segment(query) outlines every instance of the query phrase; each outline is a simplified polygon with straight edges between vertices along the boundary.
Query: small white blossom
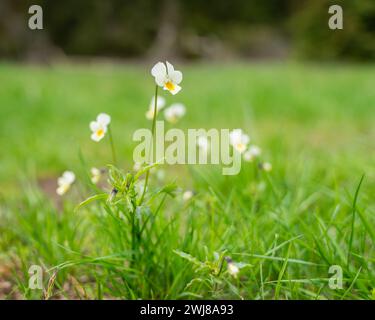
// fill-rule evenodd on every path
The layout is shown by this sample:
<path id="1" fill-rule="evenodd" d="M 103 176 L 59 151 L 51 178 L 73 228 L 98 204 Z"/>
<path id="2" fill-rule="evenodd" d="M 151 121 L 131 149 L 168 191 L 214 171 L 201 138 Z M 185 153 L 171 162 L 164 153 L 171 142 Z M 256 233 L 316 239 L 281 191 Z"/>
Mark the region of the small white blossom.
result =
<path id="1" fill-rule="evenodd" d="M 268 162 L 264 162 L 262 165 L 262 169 L 267 172 L 270 172 L 272 169 L 272 164 Z"/>
<path id="2" fill-rule="evenodd" d="M 111 119 L 110 116 L 104 113 L 101 113 L 97 116 L 96 121 L 92 121 L 90 124 L 90 128 L 92 132 L 91 138 L 92 140 L 97 142 L 101 140 L 105 135 L 106 131 L 107 133 L 107 128 L 110 123 Z"/>
<path id="3" fill-rule="evenodd" d="M 180 103 L 176 103 L 174 104 L 173 104 L 164 111 L 164 115 L 166 120 L 171 123 L 175 123 L 186 114 L 186 109 L 184 105 Z"/>
<path id="4" fill-rule="evenodd" d="M 225 257 L 226 262 L 227 260 L 227 265 L 228 273 L 231 275 L 236 278 L 239 272 L 240 271 L 238 266 L 233 261 L 230 257 Z"/>
<path id="5" fill-rule="evenodd" d="M 174 95 L 178 93 L 182 89 L 179 85 L 181 82 L 183 77 L 181 72 L 174 69 L 173 65 L 168 62 L 165 63 L 159 62 L 155 64 L 151 71 L 152 76 L 154 76 L 156 84 L 166 90 L 170 91 Z"/>
<path id="6" fill-rule="evenodd" d="M 239 273 L 239 269 L 237 265 L 236 265 L 232 262 L 230 263 L 228 263 L 228 269 L 229 275 L 230 273 L 233 277 L 237 277 L 238 273 Z"/>
<path id="7" fill-rule="evenodd" d="M 146 113 L 146 117 L 148 120 L 152 120 L 154 116 L 154 111 L 155 105 L 154 107 L 155 101 L 155 97 L 153 97 L 150 103 L 148 111 Z M 157 101 L 157 113 L 162 109 L 163 109 L 166 103 L 165 98 L 160 96 L 158 96 Z"/>
<path id="8" fill-rule="evenodd" d="M 68 191 L 75 180 L 75 175 L 73 172 L 69 171 L 65 171 L 62 175 L 63 176 L 59 177 L 57 181 L 58 187 L 56 190 L 56 193 L 61 196 L 65 194 Z"/>
<path id="9" fill-rule="evenodd" d="M 249 149 L 244 152 L 243 157 L 245 161 L 249 162 L 253 161 L 253 159 L 257 157 L 261 154 L 261 149 L 257 146 L 253 145 L 249 147 Z"/>
<path id="10" fill-rule="evenodd" d="M 102 173 L 100 169 L 94 167 L 92 168 L 91 169 L 91 182 L 94 184 L 96 184 L 100 181 Z"/>
<path id="11" fill-rule="evenodd" d="M 229 135 L 230 141 L 230 142 L 234 148 L 236 150 L 241 153 L 243 153 L 247 148 L 248 143 L 250 142 L 250 138 L 249 137 L 247 134 L 243 133 L 242 129 L 234 129 L 234 130 L 230 132 L 230 137 Z"/>
<path id="12" fill-rule="evenodd" d="M 190 200 L 194 195 L 194 193 L 190 190 L 188 190 L 184 192 L 182 196 L 183 201 L 186 202 Z"/>

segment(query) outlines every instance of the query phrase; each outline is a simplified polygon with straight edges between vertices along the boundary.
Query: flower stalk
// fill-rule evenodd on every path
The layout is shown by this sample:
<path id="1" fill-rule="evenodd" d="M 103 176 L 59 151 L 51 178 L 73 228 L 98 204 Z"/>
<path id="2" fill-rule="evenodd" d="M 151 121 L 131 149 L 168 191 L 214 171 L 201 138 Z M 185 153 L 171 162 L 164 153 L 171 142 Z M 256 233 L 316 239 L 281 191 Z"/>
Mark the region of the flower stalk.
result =
<path id="1" fill-rule="evenodd" d="M 156 126 L 157 110 L 158 90 L 158 85 L 155 86 L 154 106 L 153 118 L 152 125 L 152 142 L 149 147 L 149 155 L 152 156 L 153 156 L 153 150 L 155 130 Z M 143 202 L 145 195 L 148 183 L 150 170 L 149 169 L 146 173 L 144 186 L 141 198 L 140 199 L 139 204 L 140 206 Z"/>

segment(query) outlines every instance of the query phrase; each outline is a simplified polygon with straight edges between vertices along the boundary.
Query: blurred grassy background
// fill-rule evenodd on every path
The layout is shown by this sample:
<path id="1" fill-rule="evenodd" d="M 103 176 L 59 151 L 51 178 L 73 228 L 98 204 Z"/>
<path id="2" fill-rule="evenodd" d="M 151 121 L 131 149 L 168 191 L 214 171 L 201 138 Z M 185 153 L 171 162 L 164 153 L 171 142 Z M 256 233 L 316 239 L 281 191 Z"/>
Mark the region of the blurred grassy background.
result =
<path id="1" fill-rule="evenodd" d="M 327 168 L 325 173 L 338 172 L 347 178 L 352 174 L 356 178 L 365 172 L 374 178 L 375 142 L 375 94 L 373 87 L 375 80 L 375 66 L 351 65 L 353 66 L 282 64 L 239 64 L 201 64 L 177 65 L 184 73 L 183 89 L 179 95 L 173 96 L 163 93 L 168 103 L 181 102 L 187 106 L 187 115 L 176 126 L 182 128 L 243 128 L 251 135 L 253 142 L 263 147 L 266 158 L 274 162 L 308 163 Z M 1 193 L 6 195 L 13 192 L 21 175 L 35 173 L 40 178 L 56 178 L 64 169 L 76 169 L 79 164 L 78 152 L 80 147 L 90 165 L 101 167 L 111 160 L 107 142 L 97 143 L 90 140 L 89 122 L 100 112 L 107 112 L 112 116 L 114 136 L 122 166 L 126 169 L 132 168 L 132 132 L 141 127 L 149 128 L 150 124 L 145 117 L 154 87 L 153 80 L 149 73 L 151 65 L 60 65 L 46 68 L 1 64 L 0 69 L 0 134 L 1 156 L 0 177 Z"/>

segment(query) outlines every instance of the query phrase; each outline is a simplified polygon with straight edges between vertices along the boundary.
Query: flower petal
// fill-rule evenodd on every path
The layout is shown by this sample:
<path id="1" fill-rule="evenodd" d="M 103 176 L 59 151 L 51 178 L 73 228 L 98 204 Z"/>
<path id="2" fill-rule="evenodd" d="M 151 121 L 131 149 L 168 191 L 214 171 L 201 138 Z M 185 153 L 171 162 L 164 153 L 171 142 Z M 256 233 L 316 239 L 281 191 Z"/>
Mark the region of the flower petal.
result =
<path id="1" fill-rule="evenodd" d="M 258 146 L 254 145 L 252 145 L 251 147 L 250 145 L 248 152 L 254 156 L 255 156 L 255 157 L 260 155 L 261 154 L 261 150 Z"/>
<path id="2" fill-rule="evenodd" d="M 243 157 L 246 162 L 252 162 L 254 158 L 254 154 L 249 150 L 247 151 L 243 154 Z"/>
<path id="3" fill-rule="evenodd" d="M 155 66 L 151 69 L 151 73 L 155 78 L 160 77 L 165 77 L 167 74 L 167 70 L 165 64 L 161 62 L 159 62 L 154 65 Z"/>
<path id="4" fill-rule="evenodd" d="M 160 111 L 163 107 L 164 109 L 164 107 L 166 103 L 165 98 L 161 96 L 158 96 L 157 101 L 157 110 Z M 154 96 L 151 100 L 149 107 L 149 110 L 153 110 L 154 108 L 155 101 L 155 97 Z"/>
<path id="5" fill-rule="evenodd" d="M 62 176 L 64 180 L 67 184 L 72 184 L 75 180 L 75 174 L 71 171 L 65 171 Z"/>
<path id="6" fill-rule="evenodd" d="M 178 71 L 174 71 L 171 73 L 169 73 L 169 78 L 176 84 L 182 83 L 181 82 L 183 78 L 182 72 Z"/>
<path id="7" fill-rule="evenodd" d="M 98 124 L 99 124 L 105 127 L 108 126 L 111 120 L 111 117 L 107 114 L 105 113 L 101 113 L 97 116 L 97 120 Z"/>
<path id="8" fill-rule="evenodd" d="M 93 121 L 91 122 L 90 123 L 90 130 L 94 132 L 98 130 L 100 126 L 98 123 L 99 122 Z"/>
<path id="9" fill-rule="evenodd" d="M 181 117 L 185 115 L 186 111 L 186 108 L 184 104 L 180 103 L 174 103 L 169 107 L 173 109 L 175 114 Z"/>
<path id="10" fill-rule="evenodd" d="M 270 172 L 272 169 L 272 164 L 268 162 L 266 162 L 262 164 L 262 169 L 267 172 Z"/>
<path id="11" fill-rule="evenodd" d="M 91 170 L 90 169 L 92 175 L 100 175 L 101 173 L 101 172 L 98 168 L 94 167 L 92 167 Z"/>
<path id="12" fill-rule="evenodd" d="M 168 90 L 170 92 L 174 95 L 178 93 L 182 88 L 177 84 L 174 84 L 173 89 L 171 90 L 167 89 L 169 88 L 164 87 L 164 90 Z"/>
<path id="13" fill-rule="evenodd" d="M 100 169 L 99 169 L 95 167 L 92 168 L 91 169 L 91 181 L 93 184 L 97 184 L 100 180 L 101 176 L 101 172 Z"/>
<path id="14" fill-rule="evenodd" d="M 160 74 L 156 76 L 155 77 L 155 81 L 158 86 L 163 87 L 164 85 L 168 80 L 167 76 L 166 75 L 162 75 Z"/>
<path id="15" fill-rule="evenodd" d="M 189 200 L 194 196 L 194 193 L 190 190 L 188 190 L 184 192 L 182 197 L 183 199 L 183 201 L 187 202 Z"/>
<path id="16" fill-rule="evenodd" d="M 167 74 L 170 75 L 175 71 L 173 65 L 167 61 L 166 60 Z"/>
<path id="17" fill-rule="evenodd" d="M 235 129 L 230 132 L 230 141 L 232 145 L 233 145 L 237 144 L 240 140 L 241 134 L 241 129 Z"/>
<path id="18" fill-rule="evenodd" d="M 56 189 L 56 193 L 60 196 L 64 195 L 68 190 L 69 188 L 69 186 L 64 184 L 65 185 L 60 186 Z"/>
<path id="19" fill-rule="evenodd" d="M 243 133 L 242 129 L 235 129 L 231 131 L 230 136 L 230 143 L 234 146 L 238 144 L 241 144 L 246 146 L 250 141 L 250 137 L 247 134 Z"/>
<path id="20" fill-rule="evenodd" d="M 164 111 L 164 115 L 167 121 L 174 123 L 186 114 L 186 109 L 184 105 L 180 103 L 176 103 L 174 104 L 173 104 Z"/>
<path id="21" fill-rule="evenodd" d="M 246 134 L 242 134 L 242 135 L 241 139 L 243 144 L 247 145 L 250 141 L 250 137 Z"/>
<path id="22" fill-rule="evenodd" d="M 96 132 L 95 132 L 91 135 L 91 139 L 96 142 L 98 142 L 105 136 L 98 136 Z"/>
<path id="23" fill-rule="evenodd" d="M 65 178 L 63 177 L 59 177 L 57 181 L 58 186 L 61 186 L 66 183 L 65 180 Z"/>

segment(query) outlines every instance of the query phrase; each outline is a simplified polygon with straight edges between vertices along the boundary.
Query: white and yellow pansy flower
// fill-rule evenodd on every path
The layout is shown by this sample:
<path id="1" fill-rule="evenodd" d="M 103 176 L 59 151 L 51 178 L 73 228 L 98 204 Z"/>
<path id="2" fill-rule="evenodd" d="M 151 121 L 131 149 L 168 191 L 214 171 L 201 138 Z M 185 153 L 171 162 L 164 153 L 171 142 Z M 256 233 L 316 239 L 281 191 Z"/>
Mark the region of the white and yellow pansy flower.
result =
<path id="1" fill-rule="evenodd" d="M 150 103 L 148 111 L 146 113 L 146 117 L 148 120 L 152 120 L 154 117 L 154 111 L 155 105 L 154 107 L 155 101 L 155 97 L 153 97 Z M 165 98 L 160 96 L 158 96 L 157 101 L 157 113 L 162 109 L 163 109 L 166 103 Z"/>
<path id="2" fill-rule="evenodd" d="M 181 82 L 183 77 L 181 72 L 174 69 L 173 65 L 168 62 L 165 63 L 159 62 L 155 64 L 151 71 L 152 76 L 154 76 L 156 84 L 166 90 L 170 91 L 174 95 L 178 93 L 182 89 L 179 85 Z"/>
<path id="3" fill-rule="evenodd" d="M 249 149 L 244 152 L 243 157 L 245 161 L 250 162 L 254 160 L 254 158 L 258 157 L 261 153 L 261 149 L 257 146 L 255 145 L 253 145 L 249 147 Z"/>
<path id="4" fill-rule="evenodd" d="M 102 171 L 99 169 L 94 167 L 90 169 L 91 173 L 91 181 L 93 184 L 97 184 L 100 180 L 102 175 Z"/>
<path id="5" fill-rule="evenodd" d="M 65 171 L 62 175 L 62 176 L 58 178 L 57 182 L 58 186 L 56 190 L 56 193 L 61 196 L 65 194 L 68 191 L 75 180 L 75 175 L 73 172 L 69 171 Z"/>
<path id="6" fill-rule="evenodd" d="M 90 128 L 92 132 L 91 139 L 94 141 L 99 142 L 105 135 L 107 131 L 107 128 L 110 123 L 111 119 L 110 116 L 104 113 L 100 113 L 97 117 L 96 121 L 92 121 L 90 124 Z"/>
<path id="7" fill-rule="evenodd" d="M 241 153 L 243 153 L 247 148 L 247 146 L 250 141 L 250 139 L 248 135 L 244 133 L 243 133 L 242 129 L 233 129 L 235 130 L 231 131 L 229 136 L 231 145 L 235 148 L 234 149 Z"/>
<path id="8" fill-rule="evenodd" d="M 164 115 L 166 120 L 171 123 L 175 123 L 186 114 L 186 109 L 184 105 L 180 103 L 176 103 L 174 104 L 173 104 L 164 111 Z"/>

